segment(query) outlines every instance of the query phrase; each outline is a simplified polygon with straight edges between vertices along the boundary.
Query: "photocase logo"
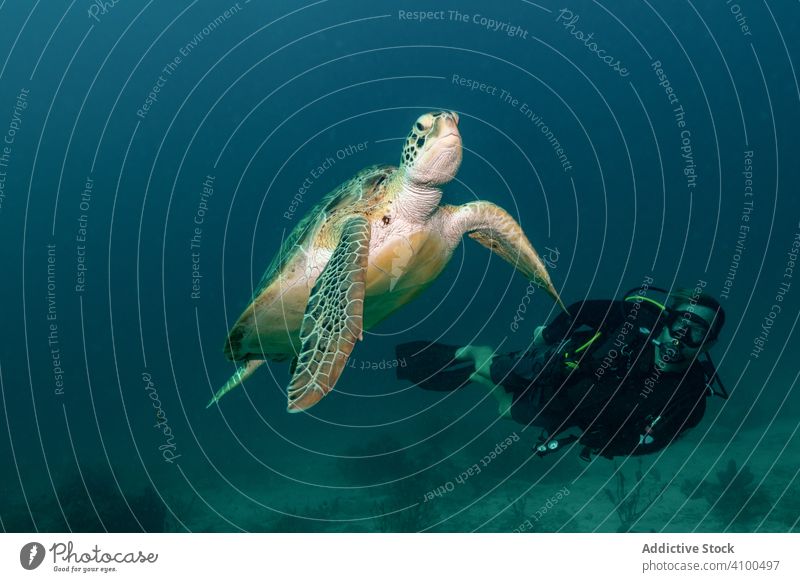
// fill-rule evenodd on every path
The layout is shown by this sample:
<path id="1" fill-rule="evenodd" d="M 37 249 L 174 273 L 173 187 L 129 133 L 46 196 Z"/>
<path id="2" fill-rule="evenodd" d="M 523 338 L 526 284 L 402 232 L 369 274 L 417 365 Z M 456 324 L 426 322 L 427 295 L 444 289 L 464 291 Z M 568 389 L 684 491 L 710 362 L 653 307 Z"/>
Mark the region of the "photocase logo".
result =
<path id="1" fill-rule="evenodd" d="M 33 570 L 40 566 L 45 557 L 45 549 L 43 545 L 37 542 L 29 542 L 23 546 L 20 552 L 20 562 L 23 568 L 27 570 Z"/>

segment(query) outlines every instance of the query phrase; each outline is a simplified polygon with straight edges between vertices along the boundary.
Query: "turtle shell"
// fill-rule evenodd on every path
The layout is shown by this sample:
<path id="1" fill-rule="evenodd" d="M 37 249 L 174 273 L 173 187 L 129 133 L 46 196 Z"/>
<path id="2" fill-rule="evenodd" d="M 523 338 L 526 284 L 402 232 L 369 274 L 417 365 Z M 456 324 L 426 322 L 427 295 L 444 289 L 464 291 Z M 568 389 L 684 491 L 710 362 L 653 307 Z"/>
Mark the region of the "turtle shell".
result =
<path id="1" fill-rule="evenodd" d="M 261 297 L 288 267 L 292 269 L 298 254 L 308 254 L 318 245 L 328 242 L 335 246 L 334 238 L 326 236 L 325 228 L 339 215 L 370 214 L 370 209 L 382 205 L 390 191 L 381 187 L 398 169 L 392 166 L 372 166 L 361 171 L 322 198 L 299 222 L 284 241 L 256 287 L 249 303 L 230 331 L 223 349 L 227 358 L 234 360 L 243 360 L 252 357 L 252 340 L 260 335 L 253 330 L 254 321 L 262 309 L 268 309 L 270 304 L 269 293 Z M 284 359 L 288 354 L 263 354 L 272 359 Z"/>
<path id="2" fill-rule="evenodd" d="M 379 192 L 378 187 L 398 170 L 395 166 L 377 165 L 363 169 L 352 178 L 325 195 L 298 223 L 285 240 L 263 275 L 250 300 L 259 296 L 274 280 L 296 253 L 309 248 L 316 240 L 316 235 L 320 229 L 333 215 L 344 210 L 348 212 L 367 212 L 370 207 L 381 203 L 383 199 L 375 199 Z"/>

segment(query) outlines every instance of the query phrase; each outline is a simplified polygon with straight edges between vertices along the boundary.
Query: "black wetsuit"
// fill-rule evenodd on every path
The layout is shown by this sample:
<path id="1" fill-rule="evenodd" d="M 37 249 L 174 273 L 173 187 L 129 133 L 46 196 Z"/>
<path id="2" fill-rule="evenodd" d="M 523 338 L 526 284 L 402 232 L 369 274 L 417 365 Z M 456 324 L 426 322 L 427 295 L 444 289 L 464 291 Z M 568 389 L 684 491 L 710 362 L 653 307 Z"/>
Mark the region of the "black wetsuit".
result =
<path id="1" fill-rule="evenodd" d="M 541 426 L 551 438 L 573 427 L 578 427 L 585 455 L 592 453 L 608 457 L 651 453 L 666 446 L 686 430 L 697 425 L 705 412 L 706 398 L 710 393 L 704 368 L 698 361 L 679 373 L 665 372 L 654 366 L 655 347 L 652 342 L 659 330 L 662 309 L 645 300 L 632 301 L 589 300 L 569 306 L 572 318 L 562 313 L 543 330 L 546 347 L 495 357 L 491 369 L 492 380 L 513 394 L 512 417 L 520 423 Z"/>

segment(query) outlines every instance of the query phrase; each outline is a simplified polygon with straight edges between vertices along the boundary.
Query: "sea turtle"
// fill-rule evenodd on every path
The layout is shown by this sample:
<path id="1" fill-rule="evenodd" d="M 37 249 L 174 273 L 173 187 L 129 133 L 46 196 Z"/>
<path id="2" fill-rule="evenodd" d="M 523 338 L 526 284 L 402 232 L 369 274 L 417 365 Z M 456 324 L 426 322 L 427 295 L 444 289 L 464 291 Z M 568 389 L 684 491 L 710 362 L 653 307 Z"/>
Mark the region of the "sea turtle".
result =
<path id="1" fill-rule="evenodd" d="M 267 269 L 251 301 L 232 328 L 223 348 L 228 359 L 241 363 L 236 372 L 211 400 L 210 406 L 252 374 L 264 361 L 292 361 L 292 376 L 288 390 L 288 412 L 297 412 L 313 406 L 332 389 L 344 368 L 357 339 L 363 339 L 363 330 L 369 329 L 422 293 L 444 269 L 465 233 L 500 256 L 543 289 L 564 308 L 543 263 L 517 222 L 505 210 L 488 201 L 475 201 L 460 206 L 440 205 L 442 193 L 439 187 L 453 179 L 462 161 L 462 141 L 458 128 L 459 116 L 450 110 L 422 114 L 414 124 L 404 146 L 400 166 L 369 166 L 326 196 L 294 228 Z"/>

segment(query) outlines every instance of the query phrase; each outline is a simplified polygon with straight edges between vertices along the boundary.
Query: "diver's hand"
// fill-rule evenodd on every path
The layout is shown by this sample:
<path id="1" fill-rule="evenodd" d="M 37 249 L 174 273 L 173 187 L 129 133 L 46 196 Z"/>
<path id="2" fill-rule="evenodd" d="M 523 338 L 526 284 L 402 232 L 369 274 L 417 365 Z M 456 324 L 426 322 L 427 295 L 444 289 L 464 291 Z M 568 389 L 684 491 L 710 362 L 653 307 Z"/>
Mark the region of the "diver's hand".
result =
<path id="1" fill-rule="evenodd" d="M 543 336 L 543 330 L 547 327 L 543 325 L 535 328 L 533 335 L 533 345 L 537 347 L 541 347 L 547 344 Z"/>

